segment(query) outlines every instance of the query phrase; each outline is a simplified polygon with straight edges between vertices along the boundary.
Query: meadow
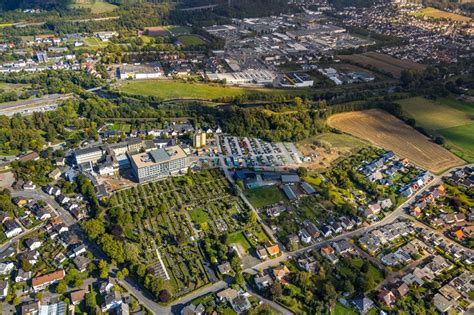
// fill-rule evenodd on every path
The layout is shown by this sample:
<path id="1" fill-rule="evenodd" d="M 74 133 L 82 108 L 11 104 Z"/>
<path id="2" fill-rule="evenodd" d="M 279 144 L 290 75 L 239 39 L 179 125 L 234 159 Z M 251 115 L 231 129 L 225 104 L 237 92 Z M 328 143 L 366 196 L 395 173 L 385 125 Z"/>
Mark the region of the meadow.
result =
<path id="1" fill-rule="evenodd" d="M 446 147 L 451 151 L 468 162 L 474 162 L 474 105 L 458 100 L 453 97 L 442 98 L 435 100 L 431 100 L 420 97 L 416 97 L 397 101 L 402 107 L 404 111 L 415 119 L 417 124 L 435 135 L 440 135 L 444 137 L 446 141 Z"/>
<path id="2" fill-rule="evenodd" d="M 117 6 L 113 4 L 106 2 L 102 0 L 96 0 L 91 3 L 78 3 L 72 4 L 72 8 L 77 8 L 90 9 L 92 14 L 98 14 L 111 12 L 117 8 Z"/>
<path id="3" fill-rule="evenodd" d="M 154 96 L 163 99 L 193 99 L 212 100 L 224 97 L 235 97 L 248 94 L 257 93 L 279 94 L 283 95 L 288 94 L 293 94 L 297 92 L 301 92 L 301 90 L 268 89 L 262 88 L 252 88 L 232 87 L 215 84 L 211 84 L 189 83 L 181 81 L 171 80 L 134 80 L 125 82 L 119 87 L 119 91 L 126 94 L 135 95 Z"/>
<path id="4" fill-rule="evenodd" d="M 184 45 L 187 46 L 196 46 L 205 45 L 206 42 L 200 37 L 195 35 L 180 35 L 182 36 L 178 36 L 179 41 Z"/>
<path id="5" fill-rule="evenodd" d="M 287 200 L 283 193 L 278 187 L 274 186 L 265 186 L 263 187 L 255 188 L 246 190 L 244 193 L 249 200 L 252 205 L 256 208 L 261 208 L 278 202 Z"/>

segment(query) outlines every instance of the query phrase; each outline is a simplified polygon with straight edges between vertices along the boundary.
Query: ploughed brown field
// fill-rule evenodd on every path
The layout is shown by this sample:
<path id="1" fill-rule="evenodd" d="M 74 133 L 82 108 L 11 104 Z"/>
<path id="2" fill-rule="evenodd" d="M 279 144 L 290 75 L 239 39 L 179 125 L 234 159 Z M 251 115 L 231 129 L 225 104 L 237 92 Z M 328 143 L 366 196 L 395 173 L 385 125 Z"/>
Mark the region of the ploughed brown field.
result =
<path id="1" fill-rule="evenodd" d="M 376 145 L 395 152 L 398 156 L 406 158 L 421 167 L 435 173 L 439 173 L 452 167 L 464 164 L 465 162 L 441 146 L 434 143 L 428 138 L 400 120 L 392 115 L 382 110 L 376 109 L 369 110 L 337 114 L 330 117 L 327 122 L 329 126 L 358 137 L 367 140 Z"/>
<path id="2" fill-rule="evenodd" d="M 374 52 L 369 52 L 361 54 L 343 55 L 337 56 L 342 60 L 353 62 L 357 64 L 368 66 L 372 66 L 384 71 L 392 74 L 394 77 L 399 78 L 403 70 L 413 70 L 420 71 L 424 70 L 426 66 L 411 61 L 405 60 L 400 60 L 385 54 Z"/>

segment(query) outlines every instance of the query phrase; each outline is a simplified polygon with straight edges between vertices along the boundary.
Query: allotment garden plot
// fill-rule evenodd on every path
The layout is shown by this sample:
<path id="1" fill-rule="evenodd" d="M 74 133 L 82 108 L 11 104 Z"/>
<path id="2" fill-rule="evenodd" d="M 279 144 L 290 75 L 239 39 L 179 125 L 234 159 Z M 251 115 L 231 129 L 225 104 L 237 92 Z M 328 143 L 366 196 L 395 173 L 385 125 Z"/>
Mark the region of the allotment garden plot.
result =
<path id="1" fill-rule="evenodd" d="M 112 217 L 116 217 L 118 222 L 125 220 L 120 216 L 129 217 L 129 224 L 121 224 L 127 242 L 131 242 L 139 248 L 141 263 L 156 276 L 169 281 L 174 296 L 180 296 L 216 280 L 216 276 L 209 266 L 207 258 L 202 250 L 200 241 L 205 239 L 210 235 L 216 235 L 240 233 L 245 230 L 265 241 L 265 237 L 261 237 L 261 227 L 256 225 L 248 224 L 246 220 L 249 210 L 241 199 L 231 194 L 231 188 L 229 183 L 219 170 L 210 170 L 179 177 L 175 177 L 161 181 L 149 183 L 115 193 L 111 198 L 110 203 L 112 207 L 108 213 Z"/>

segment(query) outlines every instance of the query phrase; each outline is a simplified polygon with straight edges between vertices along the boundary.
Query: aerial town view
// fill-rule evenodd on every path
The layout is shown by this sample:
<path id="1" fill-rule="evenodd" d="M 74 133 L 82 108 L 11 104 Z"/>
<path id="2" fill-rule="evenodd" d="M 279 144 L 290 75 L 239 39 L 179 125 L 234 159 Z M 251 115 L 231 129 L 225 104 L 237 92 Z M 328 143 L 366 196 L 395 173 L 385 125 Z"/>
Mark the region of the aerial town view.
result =
<path id="1" fill-rule="evenodd" d="M 0 314 L 32 315 L 150 315 L 278 315 L 399 315 L 474 314 L 474 0 L 0 0 Z"/>

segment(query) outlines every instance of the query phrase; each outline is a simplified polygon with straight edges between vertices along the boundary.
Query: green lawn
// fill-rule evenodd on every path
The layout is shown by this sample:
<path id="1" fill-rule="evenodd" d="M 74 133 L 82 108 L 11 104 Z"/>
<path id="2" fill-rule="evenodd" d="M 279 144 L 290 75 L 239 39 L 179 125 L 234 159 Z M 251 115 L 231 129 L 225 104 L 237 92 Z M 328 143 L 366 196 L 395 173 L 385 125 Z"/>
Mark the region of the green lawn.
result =
<path id="1" fill-rule="evenodd" d="M 203 45 L 206 43 L 203 39 L 198 36 L 194 35 L 182 35 L 178 37 L 178 38 L 181 43 L 186 46 L 198 46 Z"/>
<path id="2" fill-rule="evenodd" d="M 420 97 L 414 97 L 397 101 L 408 114 L 415 118 L 418 125 L 427 129 L 434 130 L 449 128 L 471 123 L 470 114 L 472 114 L 472 107 L 465 103 L 452 98 L 447 98 L 436 100 L 431 100 Z"/>
<path id="3" fill-rule="evenodd" d="M 207 223 L 205 222 L 209 221 L 209 217 L 205 211 L 201 208 L 196 208 L 189 212 L 190 215 L 192 220 L 196 223 L 201 225 L 202 224 Z"/>
<path id="4" fill-rule="evenodd" d="M 244 193 L 249 200 L 252 205 L 256 208 L 260 208 L 282 201 L 286 201 L 287 199 L 282 191 L 278 187 L 274 186 L 266 186 L 253 189 L 247 189 Z"/>
<path id="5" fill-rule="evenodd" d="M 242 231 L 237 231 L 239 232 L 235 232 L 229 235 L 227 240 L 228 244 L 236 243 L 241 245 L 244 250 L 248 252 L 252 247 L 252 246 L 248 241 Z"/>
<path id="6" fill-rule="evenodd" d="M 95 2 L 93 3 L 80 3 L 72 4 L 72 8 L 77 8 L 90 9 L 92 14 L 99 14 L 104 13 L 111 12 L 117 8 L 119 8 L 115 5 L 101 0 L 95 0 Z"/>
<path id="7" fill-rule="evenodd" d="M 1 25 L 0 23 L 0 28 L 6 27 L 10 27 L 14 25 L 11 23 L 2 23 Z"/>
<path id="8" fill-rule="evenodd" d="M 354 310 L 351 308 L 346 307 L 343 305 L 339 303 L 337 303 L 334 308 L 332 312 L 332 315 L 357 315 L 358 313 Z"/>
<path id="9" fill-rule="evenodd" d="M 131 125 L 126 123 L 114 123 L 113 125 L 108 128 L 111 130 L 118 130 L 122 131 L 126 133 L 129 133 L 131 129 Z"/>
<path id="10" fill-rule="evenodd" d="M 474 163 L 474 123 L 445 129 L 437 130 L 447 141 L 447 145 L 450 150 L 451 151 L 465 160 L 470 163 Z"/>
<path id="11" fill-rule="evenodd" d="M 341 149 L 346 149 L 350 150 L 357 149 L 368 146 L 369 143 L 360 139 L 347 134 L 340 134 L 328 132 L 315 136 L 314 139 L 316 140 L 328 142 L 333 147 Z"/>
<path id="12" fill-rule="evenodd" d="M 258 89 L 248 88 L 232 87 L 215 84 L 190 83 L 174 80 L 133 80 L 124 82 L 119 88 L 121 92 L 132 95 L 153 96 L 163 99 L 194 99 L 211 100 L 223 97 L 236 97 L 242 95 L 256 93 L 283 94 L 295 93 L 295 91 L 291 91 L 280 89 L 266 89 L 262 88 Z"/>
<path id="13" fill-rule="evenodd" d="M 471 120 L 474 115 L 474 106 L 459 100 L 452 96 L 450 97 L 442 98 L 435 100 L 431 100 L 420 97 L 409 98 L 397 101 L 402 106 L 404 110 L 416 120 L 417 125 L 431 131 L 436 135 L 440 135 L 444 137 L 446 141 L 446 147 L 452 152 L 470 163 L 474 162 L 474 125 Z"/>
<path id="14" fill-rule="evenodd" d="M 98 49 L 103 48 L 108 46 L 108 42 L 104 42 L 99 39 L 95 37 L 86 37 L 84 41 L 85 46 L 90 47 L 88 48 Z M 82 47 L 77 47 L 80 48 Z"/>
<path id="15" fill-rule="evenodd" d="M 168 26 L 162 27 L 165 29 L 170 32 L 173 36 L 185 35 L 190 33 L 190 29 L 188 27 L 176 25 L 170 25 L 172 26 Z"/>
<path id="16" fill-rule="evenodd" d="M 377 283 L 378 283 L 385 279 L 384 278 L 383 274 L 371 263 L 370 264 L 369 269 L 367 273 L 368 274 L 372 275 L 371 276 L 376 282 Z M 361 268 L 364 262 L 364 260 L 360 258 L 355 258 L 357 259 L 353 259 L 353 263 L 357 268 Z"/>

